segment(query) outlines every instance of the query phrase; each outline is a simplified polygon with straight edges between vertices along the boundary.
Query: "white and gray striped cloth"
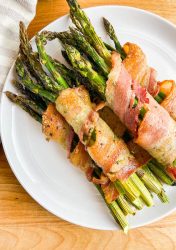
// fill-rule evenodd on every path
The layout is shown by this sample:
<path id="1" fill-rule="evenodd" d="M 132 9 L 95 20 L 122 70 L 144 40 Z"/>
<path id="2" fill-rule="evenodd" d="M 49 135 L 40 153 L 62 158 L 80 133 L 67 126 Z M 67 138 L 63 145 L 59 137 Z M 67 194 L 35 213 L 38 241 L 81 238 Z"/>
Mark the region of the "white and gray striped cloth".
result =
<path id="1" fill-rule="evenodd" d="M 0 0 L 0 92 L 2 92 L 2 88 L 10 68 L 18 52 L 19 40 L 18 36 L 19 32 L 19 20 L 23 21 L 27 26 L 34 17 L 36 12 L 36 8 L 37 0 Z"/>

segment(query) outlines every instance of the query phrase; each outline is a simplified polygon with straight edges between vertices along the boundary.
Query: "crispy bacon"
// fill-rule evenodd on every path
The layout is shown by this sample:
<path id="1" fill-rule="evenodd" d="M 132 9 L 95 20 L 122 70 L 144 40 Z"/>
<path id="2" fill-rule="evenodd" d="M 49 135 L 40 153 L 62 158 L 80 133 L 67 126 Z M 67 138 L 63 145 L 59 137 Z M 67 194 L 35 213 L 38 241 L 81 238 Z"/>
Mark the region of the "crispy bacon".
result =
<path id="1" fill-rule="evenodd" d="M 140 166 L 139 162 L 138 164 L 135 158 L 129 158 L 128 165 L 129 166 L 126 166 L 121 169 L 116 173 L 108 173 L 107 175 L 112 182 L 113 182 L 118 179 L 119 180 L 123 181 L 127 179 L 128 179 L 128 177 L 136 171 Z"/>
<path id="2" fill-rule="evenodd" d="M 150 76 L 148 85 L 147 89 L 149 93 L 153 96 L 156 96 L 159 92 L 159 86 L 156 78 L 157 76 L 157 72 L 154 68 L 150 68 Z"/>
<path id="3" fill-rule="evenodd" d="M 123 47 L 126 52 L 127 56 L 124 60 L 123 63 L 125 67 L 131 76 L 134 81 L 135 81 L 142 86 L 145 87 L 152 96 L 156 96 L 157 95 L 159 91 L 159 87 L 156 79 L 157 75 L 157 73 L 155 69 L 151 68 L 147 65 L 147 61 L 146 57 L 144 53 L 138 45 L 131 43 L 127 42 Z"/>
<path id="4" fill-rule="evenodd" d="M 80 142 L 79 142 L 74 149 L 70 154 L 70 160 L 73 165 L 79 167 L 85 174 L 88 180 L 93 182 L 93 183 L 101 185 L 105 198 L 108 203 L 110 203 L 115 200 L 116 200 L 119 194 L 117 190 L 113 184 L 110 181 L 107 176 L 105 176 L 102 172 L 100 179 L 93 177 L 94 165 L 91 158 L 90 157 L 85 149 L 85 146 Z M 74 133 L 72 128 L 68 125 L 66 121 L 57 111 L 54 104 L 49 104 L 47 110 L 44 112 L 43 117 L 43 131 L 47 137 L 61 143 L 70 151 L 70 147 L 73 136 Z M 65 142 L 64 144 L 62 143 Z"/>
<path id="5" fill-rule="evenodd" d="M 107 176 L 106 176 L 102 173 L 100 177 L 100 178 L 93 177 L 92 180 L 93 183 L 96 184 L 107 185 L 105 184 L 109 183 L 109 180 Z"/>
<path id="6" fill-rule="evenodd" d="M 171 89 L 169 93 L 161 104 L 169 113 L 172 116 L 175 121 L 176 119 L 176 85 L 174 81 L 168 80 L 172 85 Z"/>
<path id="7" fill-rule="evenodd" d="M 173 180 L 176 180 L 176 167 L 174 166 L 170 166 L 166 168 L 167 173 L 168 173 Z"/>
<path id="8" fill-rule="evenodd" d="M 89 167 L 86 172 L 86 176 L 89 182 L 91 182 L 93 178 L 93 171 L 94 171 L 93 167 Z"/>
<path id="9" fill-rule="evenodd" d="M 67 156 L 69 159 L 71 147 L 74 136 L 74 132 L 72 128 L 71 129 L 69 135 L 67 138 Z"/>
<path id="10" fill-rule="evenodd" d="M 72 152 L 70 154 L 70 160 L 73 165 L 78 167 L 83 171 L 84 171 L 89 181 L 91 181 L 92 177 L 93 169 L 93 165 L 92 161 L 90 157 L 86 151 L 84 146 L 80 141 Z"/>
<path id="11" fill-rule="evenodd" d="M 124 58 L 123 63 L 126 69 L 131 76 L 134 81 L 141 84 L 141 86 L 146 87 L 148 86 L 150 74 L 150 70 L 147 64 L 147 60 L 145 55 L 139 46 L 133 43 L 127 42 L 123 47 L 127 55 L 125 59 Z"/>
<path id="12" fill-rule="evenodd" d="M 106 106 L 106 103 L 104 102 L 100 102 L 99 104 L 95 106 L 94 110 L 96 111 L 100 111 L 102 109 Z"/>
<path id="13" fill-rule="evenodd" d="M 54 104 L 49 104 L 46 111 L 44 113 L 42 117 L 42 130 L 48 140 L 52 139 L 53 140 L 58 142 L 61 143 L 64 148 L 66 148 L 68 147 L 67 140 L 72 130 L 72 129 L 65 120 L 58 112 L 56 109 Z"/>
<path id="14" fill-rule="evenodd" d="M 105 198 L 108 204 L 109 203 L 110 203 L 114 201 L 118 198 L 119 194 L 119 193 L 112 182 L 108 182 L 108 183 L 101 185 L 102 189 L 104 193 Z"/>

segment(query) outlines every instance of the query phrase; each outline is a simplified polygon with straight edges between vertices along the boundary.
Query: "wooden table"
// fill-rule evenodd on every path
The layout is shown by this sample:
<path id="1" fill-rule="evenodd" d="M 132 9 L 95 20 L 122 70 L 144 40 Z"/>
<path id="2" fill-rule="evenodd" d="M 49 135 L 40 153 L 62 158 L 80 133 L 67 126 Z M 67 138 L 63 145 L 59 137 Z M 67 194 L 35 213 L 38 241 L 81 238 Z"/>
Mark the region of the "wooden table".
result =
<path id="1" fill-rule="evenodd" d="M 84 249 L 112 249 L 142 250 L 153 249 L 168 249 L 166 250 L 176 249 L 176 212 L 156 223 L 140 228 L 132 230 L 126 235 L 120 231 L 101 231 L 88 229 L 71 224 L 56 217 L 48 212 L 35 202 L 26 192 L 19 183 L 12 172 L 7 161 L 1 145 L 0 150 L 0 249 L 4 250 L 9 249 L 60 249 L 64 250 L 77 249 L 75 250 Z M 108 4 L 117 4 L 133 6 L 154 12 L 168 19 L 176 24 L 176 1 L 172 0 L 160 0 L 156 1 L 150 0 L 93 0 L 79 0 L 82 7 L 94 6 Z M 30 25 L 29 30 L 30 36 L 32 36 L 43 27 L 52 21 L 68 12 L 68 7 L 65 0 L 39 0 L 37 8 L 37 15 Z"/>

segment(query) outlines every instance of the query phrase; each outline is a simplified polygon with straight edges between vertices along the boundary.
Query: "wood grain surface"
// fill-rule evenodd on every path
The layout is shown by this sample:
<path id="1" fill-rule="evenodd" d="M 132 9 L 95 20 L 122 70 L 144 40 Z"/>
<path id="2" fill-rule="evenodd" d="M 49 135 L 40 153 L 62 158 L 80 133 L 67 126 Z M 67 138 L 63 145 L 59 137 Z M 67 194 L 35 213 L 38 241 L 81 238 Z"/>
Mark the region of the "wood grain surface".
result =
<path id="1" fill-rule="evenodd" d="M 91 250 L 113 249 L 124 250 L 146 250 L 150 249 L 165 250 L 172 250 L 176 249 L 176 212 L 156 223 L 140 228 L 132 230 L 126 235 L 119 231 L 101 231 L 88 229 L 71 224 L 52 215 L 35 202 L 26 192 L 19 183 L 12 172 L 7 161 L 1 145 L 0 150 L 0 249 L 4 250 L 9 249 L 59 249 L 66 250 L 73 249 L 80 250 L 84 249 Z M 176 24 L 176 0 L 160 0 L 156 1 L 150 0 L 91 0 L 87 1 L 79 0 L 82 7 L 96 6 L 98 5 L 113 4 L 128 5 L 148 10 L 166 18 Z M 68 7 L 65 0 L 39 0 L 37 8 L 37 15 L 30 25 L 28 29 L 31 37 L 38 31 L 52 21 L 68 12 Z"/>

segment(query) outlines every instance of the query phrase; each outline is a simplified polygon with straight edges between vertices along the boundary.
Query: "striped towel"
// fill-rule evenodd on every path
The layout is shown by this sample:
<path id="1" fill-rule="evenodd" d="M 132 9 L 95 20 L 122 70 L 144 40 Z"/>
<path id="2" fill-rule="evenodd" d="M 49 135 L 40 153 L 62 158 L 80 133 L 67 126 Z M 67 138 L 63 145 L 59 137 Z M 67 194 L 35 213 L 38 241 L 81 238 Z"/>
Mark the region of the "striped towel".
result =
<path id="1" fill-rule="evenodd" d="M 2 93 L 2 88 L 10 68 L 18 52 L 19 40 L 18 36 L 19 30 L 19 20 L 23 21 L 27 26 L 29 23 L 34 17 L 35 16 L 37 0 L 0 0 L 0 93 Z"/>

